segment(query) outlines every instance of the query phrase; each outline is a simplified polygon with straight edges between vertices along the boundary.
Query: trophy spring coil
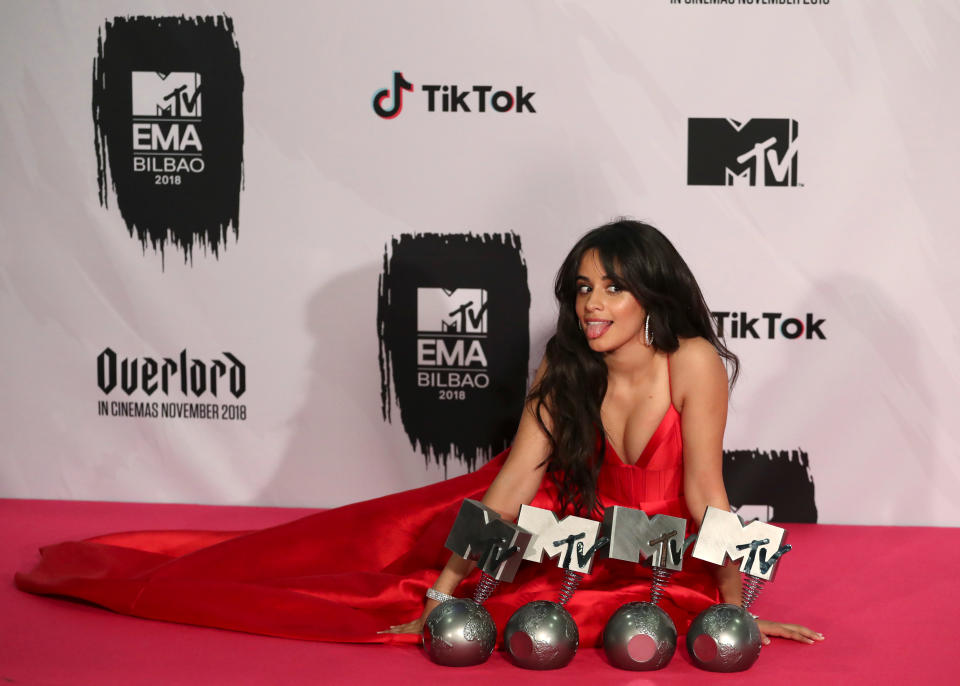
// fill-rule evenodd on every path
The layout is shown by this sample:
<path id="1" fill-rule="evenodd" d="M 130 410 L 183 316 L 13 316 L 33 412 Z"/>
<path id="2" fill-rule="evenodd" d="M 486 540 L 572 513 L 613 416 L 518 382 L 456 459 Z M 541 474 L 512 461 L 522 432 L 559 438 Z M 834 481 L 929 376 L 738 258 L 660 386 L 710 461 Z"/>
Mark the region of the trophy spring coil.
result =
<path id="1" fill-rule="evenodd" d="M 564 577 L 562 582 L 558 601 L 561 606 L 565 605 L 571 598 L 576 590 L 581 580 L 581 575 L 568 569 L 564 571 Z"/>
<path id="2" fill-rule="evenodd" d="M 665 593 L 665 587 L 671 577 L 672 571 L 664 567 L 654 566 L 652 573 L 653 576 L 651 584 L 651 598 L 650 602 L 655 605 L 658 605 L 660 600 Z"/>
<path id="3" fill-rule="evenodd" d="M 744 575 L 742 595 L 742 608 L 748 610 L 759 595 L 765 583 L 764 579 L 748 575 Z"/>
<path id="4" fill-rule="evenodd" d="M 480 580 L 475 590 L 474 601 L 481 606 L 492 594 L 500 582 L 486 573 L 482 573 Z"/>

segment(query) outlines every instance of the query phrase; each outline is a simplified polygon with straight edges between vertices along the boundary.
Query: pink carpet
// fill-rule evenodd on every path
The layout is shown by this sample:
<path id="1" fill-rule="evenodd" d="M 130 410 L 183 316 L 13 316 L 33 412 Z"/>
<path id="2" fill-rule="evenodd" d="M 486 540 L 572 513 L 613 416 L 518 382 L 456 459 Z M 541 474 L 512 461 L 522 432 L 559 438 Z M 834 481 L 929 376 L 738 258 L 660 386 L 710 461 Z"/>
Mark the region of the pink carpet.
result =
<path id="1" fill-rule="evenodd" d="M 714 683 L 759 684 L 955 684 L 960 603 L 953 576 L 960 571 L 960 529 L 788 525 L 793 552 L 786 556 L 775 582 L 766 587 L 753 609 L 763 616 L 806 624 L 822 632 L 827 640 L 813 647 L 775 639 L 750 671 L 731 675 L 705 673 L 692 666 L 682 643 L 669 666 L 655 673 L 625 672 L 609 666 L 601 650 L 581 649 L 569 667 L 555 672 L 531 672 L 513 667 L 502 653 L 495 653 L 484 666 L 456 669 L 434 666 L 417 648 L 314 643 L 265 637 L 130 618 L 79 603 L 29 595 L 13 588 L 13 572 L 33 567 L 40 545 L 115 531 L 146 529 L 245 529 L 265 527 L 305 515 L 309 510 L 295 509 L 18 500 L 0 500 L 0 518 L 5 528 L 0 557 L 0 683 L 42 685 L 261 684 L 419 684 L 454 681 L 460 684 L 522 683 L 579 684 L 691 684 Z"/>

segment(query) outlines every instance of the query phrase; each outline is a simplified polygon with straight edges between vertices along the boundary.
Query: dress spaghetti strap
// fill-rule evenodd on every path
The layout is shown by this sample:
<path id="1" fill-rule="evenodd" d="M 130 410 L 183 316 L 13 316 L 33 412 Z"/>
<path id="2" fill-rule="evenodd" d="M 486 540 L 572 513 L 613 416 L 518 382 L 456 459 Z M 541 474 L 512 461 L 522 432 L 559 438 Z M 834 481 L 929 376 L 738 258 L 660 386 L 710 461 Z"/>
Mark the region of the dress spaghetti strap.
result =
<path id="1" fill-rule="evenodd" d="M 668 383 L 668 389 L 670 396 L 671 404 L 673 404 L 672 387 L 672 380 L 670 366 L 670 355 L 667 355 L 667 361 Z"/>

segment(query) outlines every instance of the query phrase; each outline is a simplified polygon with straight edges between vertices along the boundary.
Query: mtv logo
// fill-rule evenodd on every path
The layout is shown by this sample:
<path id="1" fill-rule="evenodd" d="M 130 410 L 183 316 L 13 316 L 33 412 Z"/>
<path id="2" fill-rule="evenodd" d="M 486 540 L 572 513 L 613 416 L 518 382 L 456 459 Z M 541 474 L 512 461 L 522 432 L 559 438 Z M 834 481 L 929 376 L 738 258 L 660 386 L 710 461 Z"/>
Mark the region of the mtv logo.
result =
<path id="1" fill-rule="evenodd" d="M 786 532 L 781 528 L 761 521 L 753 521 L 745 525 L 738 515 L 709 505 L 702 521 L 698 537 L 692 553 L 693 557 L 721 566 L 727 556 L 732 560 L 741 559 L 740 571 L 754 577 L 770 581 L 773 577 L 776 561 L 792 547 L 788 545 L 782 545 Z"/>
<path id="2" fill-rule="evenodd" d="M 637 562 L 642 558 L 655 567 L 662 567 L 675 571 L 681 570 L 686 526 L 686 519 L 662 514 L 649 517 L 641 510 L 619 506 L 613 506 L 605 509 L 601 530 L 601 534 L 609 539 L 609 546 L 600 553 L 601 557 L 607 557 L 626 561 Z"/>
<path id="3" fill-rule="evenodd" d="M 702 185 L 797 186 L 797 149 L 798 123 L 791 119 L 749 119 L 742 122 L 728 118 L 689 118 L 688 123 L 688 185 Z"/>
<path id="4" fill-rule="evenodd" d="M 417 289 L 417 332 L 441 333 L 487 334 L 487 290 L 478 288 L 464 288 L 454 289 L 421 287 Z"/>
<path id="5" fill-rule="evenodd" d="M 552 511 L 528 505 L 521 505 L 517 525 L 533 534 L 522 559 L 540 563 L 544 555 L 548 557 L 558 557 L 558 567 L 581 573 L 590 573 L 597 549 L 608 543 L 608 539 L 599 536 L 600 522 L 570 515 L 559 521 Z"/>
<path id="6" fill-rule="evenodd" d="M 131 71 L 132 116 L 171 118 L 190 118 L 199 119 L 201 115 L 201 78 L 198 72 L 163 72 Z"/>
<path id="7" fill-rule="evenodd" d="M 531 533 L 516 525 L 502 519 L 498 513 L 479 502 L 471 499 L 465 499 L 452 526 L 445 544 L 446 548 L 467 560 L 475 560 L 482 571 L 499 581 L 512 581 L 519 567 L 522 557 L 531 538 Z"/>

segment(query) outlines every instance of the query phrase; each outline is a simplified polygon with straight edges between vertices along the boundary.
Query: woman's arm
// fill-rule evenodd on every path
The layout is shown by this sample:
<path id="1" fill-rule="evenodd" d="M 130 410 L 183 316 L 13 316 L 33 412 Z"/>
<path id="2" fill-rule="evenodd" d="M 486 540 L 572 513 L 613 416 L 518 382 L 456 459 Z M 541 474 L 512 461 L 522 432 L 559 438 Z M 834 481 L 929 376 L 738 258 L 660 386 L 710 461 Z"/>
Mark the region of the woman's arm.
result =
<path id="1" fill-rule="evenodd" d="M 685 501 L 699 528 L 708 505 L 730 511 L 722 474 L 722 447 L 727 411 L 728 391 L 726 371 L 720 357 L 705 339 L 682 340 L 680 347 L 671 359 L 672 383 L 675 403 L 681 414 L 683 446 Z M 799 625 L 759 620 L 763 644 L 769 643 L 769 636 L 778 636 L 808 643 L 823 640 L 823 635 Z M 733 563 L 717 568 L 716 575 L 719 591 L 724 602 L 739 605 L 742 599 L 742 583 L 737 564 Z"/>
<path id="2" fill-rule="evenodd" d="M 675 405 L 680 412 L 683 443 L 684 490 L 687 507 L 699 528 L 708 505 L 730 511 L 722 474 L 722 446 L 727 413 L 728 391 L 726 371 L 720 357 L 706 339 L 683 339 L 678 350 L 671 358 L 671 379 Z M 741 577 L 735 565 L 717 567 L 716 578 L 723 602 L 739 604 L 741 600 Z"/>
<path id="3" fill-rule="evenodd" d="M 533 403 L 527 402 L 510 453 L 482 500 L 483 504 L 491 508 L 507 520 L 516 521 L 521 505 L 530 503 L 538 490 L 546 470 L 545 462 L 550 452 L 550 440 L 535 416 L 536 409 Z M 452 553 L 432 588 L 449 595 L 453 595 L 458 585 L 472 570 L 476 564 Z M 390 633 L 419 633 L 427 616 L 438 605 L 438 601 L 427 599 L 423 613 L 418 619 L 389 628 Z M 543 373 L 545 362 L 537 372 L 535 383 Z M 551 424 L 548 416 L 542 416 L 549 429 Z"/>

